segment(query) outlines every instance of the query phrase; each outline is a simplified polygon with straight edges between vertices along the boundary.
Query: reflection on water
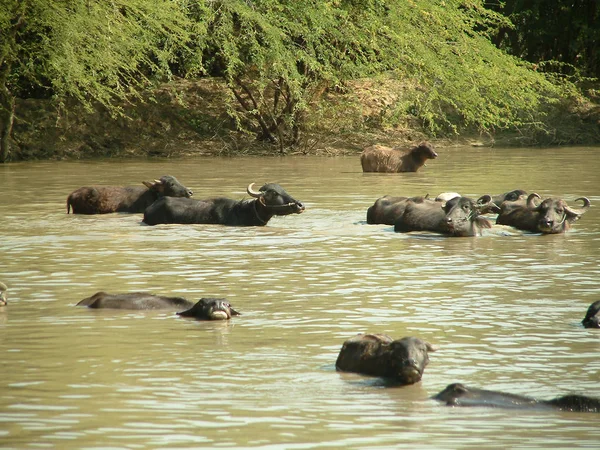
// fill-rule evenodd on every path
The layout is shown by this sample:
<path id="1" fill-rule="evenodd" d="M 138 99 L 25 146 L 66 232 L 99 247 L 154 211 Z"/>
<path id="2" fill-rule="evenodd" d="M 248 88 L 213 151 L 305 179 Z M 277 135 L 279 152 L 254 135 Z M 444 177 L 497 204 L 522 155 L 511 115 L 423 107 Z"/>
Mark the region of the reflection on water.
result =
<path id="1" fill-rule="evenodd" d="M 0 440 L 3 448 L 207 448 L 211 447 L 304 448 L 416 448 L 595 447 L 600 440 L 596 415 L 445 407 L 428 398 L 452 382 L 546 398 L 570 392 L 600 397 L 600 334 L 579 324 L 589 304 L 599 298 L 600 197 L 598 179 L 600 153 L 597 148 L 495 150 L 462 148 L 441 150 L 439 158 L 415 174 L 361 174 L 358 157 L 330 158 L 313 157 L 21 163 L 1 166 L 0 279 L 9 285 L 9 307 L 0 311 Z M 568 202 L 585 194 L 593 203 L 590 209 L 567 235 L 540 236 L 497 226 L 477 238 L 447 238 L 432 234 L 395 234 L 392 227 L 365 225 L 366 210 L 380 195 L 422 195 L 454 190 L 470 196 L 501 193 L 516 188 L 564 197 Z M 65 199 L 72 190 L 88 184 L 134 184 L 166 174 L 174 175 L 200 198 L 219 195 L 242 199 L 249 182 L 277 182 L 308 207 L 304 214 L 272 219 L 266 228 L 174 225 L 144 226 L 139 215 L 67 216 Z M 359 332 L 386 333 L 395 337 L 416 335 L 438 345 L 421 383 L 407 387 L 386 388 L 378 379 L 336 372 L 333 365 L 343 341 Z M 196 322 L 163 310 L 154 312 L 90 310 L 73 305 L 97 291 L 122 292 L 141 290 L 196 299 L 205 296 L 227 297 L 243 315 L 226 322 Z"/>

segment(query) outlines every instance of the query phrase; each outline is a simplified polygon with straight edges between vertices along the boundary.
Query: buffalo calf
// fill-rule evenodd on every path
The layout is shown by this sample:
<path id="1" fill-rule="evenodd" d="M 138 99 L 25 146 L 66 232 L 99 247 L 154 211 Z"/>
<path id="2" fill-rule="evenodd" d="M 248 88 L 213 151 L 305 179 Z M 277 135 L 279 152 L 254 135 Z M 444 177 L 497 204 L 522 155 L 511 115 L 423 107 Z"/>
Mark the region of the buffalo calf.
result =
<path id="1" fill-rule="evenodd" d="M 570 229 L 571 225 L 581 217 L 588 210 L 591 205 L 590 201 L 585 197 L 580 197 L 574 201 L 582 200 L 583 204 L 582 209 L 576 209 L 569 206 L 564 199 L 556 198 L 546 198 L 536 205 L 535 200 L 541 198 L 537 193 L 533 193 L 528 196 L 526 200 L 518 200 L 512 202 L 506 201 L 501 205 L 501 210 L 496 220 L 497 224 L 512 226 L 520 230 L 550 234 L 562 233 Z"/>
<path id="2" fill-rule="evenodd" d="M 409 150 L 399 150 L 380 145 L 375 145 L 365 148 L 360 156 L 363 172 L 386 172 L 390 173 L 405 172 L 415 172 L 426 163 L 427 159 L 434 159 L 438 156 L 433 147 L 429 142 L 424 141 Z"/>
<path id="3" fill-rule="evenodd" d="M 496 407 L 518 409 L 552 409 L 564 411 L 579 412 L 592 412 L 596 413 L 600 412 L 600 399 L 579 395 L 566 395 L 550 400 L 539 400 L 531 397 L 475 388 L 471 388 L 459 383 L 454 383 L 449 385 L 443 390 L 431 398 L 441 401 L 450 406 L 473 406 Z"/>
<path id="4" fill-rule="evenodd" d="M 289 195 L 280 185 L 271 183 L 266 184 L 256 191 L 252 182 L 247 188 L 247 192 L 254 199 L 238 201 L 222 197 L 203 200 L 197 200 L 182 198 L 163 197 L 147 208 L 144 214 L 143 222 L 150 225 L 179 223 L 177 224 L 215 224 L 235 226 L 265 226 L 274 215 L 282 216 L 302 213 L 305 209 L 304 205 Z"/>
<path id="5" fill-rule="evenodd" d="M 415 337 L 406 337 L 396 340 L 384 334 L 360 334 L 345 341 L 336 361 L 336 367 L 337 371 L 353 372 L 373 376 L 387 378 L 401 384 L 413 384 L 421 380 L 425 368 L 429 362 L 428 352 L 432 352 L 437 349 L 427 342 Z"/>
<path id="6" fill-rule="evenodd" d="M 82 187 L 72 192 L 67 199 L 67 214 L 72 209 L 74 214 L 102 214 L 119 212 L 128 213 L 141 213 L 157 199 L 164 196 L 177 197 L 191 197 L 194 193 L 184 186 L 173 176 L 166 175 L 153 182 L 142 182 L 146 187 L 91 186 Z"/>

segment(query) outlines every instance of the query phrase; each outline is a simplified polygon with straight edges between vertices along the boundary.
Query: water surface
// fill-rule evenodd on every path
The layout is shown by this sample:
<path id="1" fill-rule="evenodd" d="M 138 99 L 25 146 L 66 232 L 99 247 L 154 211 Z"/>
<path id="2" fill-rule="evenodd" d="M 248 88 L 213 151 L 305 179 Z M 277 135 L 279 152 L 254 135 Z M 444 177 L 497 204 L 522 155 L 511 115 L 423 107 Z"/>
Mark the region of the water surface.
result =
<path id="1" fill-rule="evenodd" d="M 580 322 L 590 302 L 600 299 L 600 193 L 598 148 L 522 149 L 439 148 L 440 157 L 415 174 L 362 174 L 358 157 L 196 158 L 169 160 L 110 160 L 79 162 L 31 162 L 0 165 L 0 279 L 9 285 L 9 306 L 0 312 L 0 448 L 119 448 L 372 448 L 599 448 L 600 432 L 597 414 L 446 407 L 428 398 L 453 382 L 547 399 L 570 392 L 600 397 L 600 332 L 581 328 Z M 542 236 L 497 226 L 478 238 L 449 238 L 427 233 L 396 234 L 390 226 L 365 224 L 366 209 L 381 195 L 422 195 L 454 190 L 469 196 L 500 193 L 517 188 L 565 198 L 568 202 L 586 195 L 594 206 L 564 235 Z M 249 183 L 277 182 L 308 207 L 304 214 L 273 219 L 266 227 L 238 228 L 207 225 L 141 225 L 141 215 L 114 214 L 97 216 L 66 215 L 66 197 L 73 189 L 90 184 L 138 185 L 166 174 L 174 175 L 200 198 L 222 195 L 241 200 Z M 413 334 L 438 346 L 420 384 L 390 389 L 374 378 L 335 372 L 334 362 L 344 340 L 360 332 L 386 333 L 396 338 Z M 98 311 L 73 306 L 80 300 L 100 290 L 112 292 L 148 291 L 197 299 L 203 296 L 227 297 L 243 315 L 227 322 L 200 322 L 176 317 L 172 312 Z"/>

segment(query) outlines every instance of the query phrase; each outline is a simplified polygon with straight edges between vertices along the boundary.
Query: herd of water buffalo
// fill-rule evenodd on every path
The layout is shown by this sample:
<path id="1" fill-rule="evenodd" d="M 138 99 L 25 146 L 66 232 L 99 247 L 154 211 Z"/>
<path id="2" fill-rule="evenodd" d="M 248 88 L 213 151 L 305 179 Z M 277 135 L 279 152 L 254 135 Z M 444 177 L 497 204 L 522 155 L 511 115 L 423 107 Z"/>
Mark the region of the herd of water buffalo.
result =
<path id="1" fill-rule="evenodd" d="M 279 184 L 265 184 L 257 190 L 254 182 L 247 187 L 247 193 L 252 198 L 239 201 L 222 197 L 197 200 L 191 198 L 194 193 L 172 176 L 166 175 L 153 182 L 144 182 L 144 187 L 90 186 L 74 190 L 67 198 L 67 214 L 143 213 L 143 222 L 148 225 L 169 224 L 215 224 L 235 226 L 265 226 L 273 216 L 303 213 L 306 209 L 303 203 L 293 198 Z M 536 193 L 515 190 L 497 195 L 483 195 L 476 200 L 453 193 L 444 193 L 431 200 L 428 195 L 416 197 L 381 197 L 367 210 L 366 223 L 393 225 L 396 232 L 428 231 L 453 236 L 474 236 L 493 226 L 486 214 L 497 214 L 496 223 L 527 231 L 545 234 L 564 232 L 590 208 L 590 201 L 584 197 L 576 199 L 583 202 L 582 208 L 574 208 L 560 198 L 542 198 Z M 435 346 L 416 337 L 406 337 L 396 340 L 382 334 L 360 334 L 344 342 L 336 362 L 336 370 L 381 377 L 396 384 L 412 384 L 420 381 L 429 360 L 428 353 L 436 350 Z M 178 315 L 203 320 L 227 320 L 239 314 L 225 298 L 203 298 L 195 303 L 181 297 L 165 297 L 142 292 L 115 294 L 99 292 L 79 302 L 78 307 L 142 310 L 166 309 L 176 311 Z M 455 406 L 472 406 L 477 405 L 522 408 L 551 408 L 568 411 L 600 412 L 600 399 L 576 395 L 568 395 L 549 400 L 539 400 L 528 397 L 467 387 L 457 382 L 448 386 L 433 398 Z M 431 144 L 424 142 L 406 152 L 377 145 L 364 150 L 360 158 L 364 172 L 416 172 L 427 160 L 438 157 Z M 600 328 L 600 300 L 590 305 L 582 323 L 585 328 Z M 6 286 L 0 282 L 0 306 L 6 306 Z"/>

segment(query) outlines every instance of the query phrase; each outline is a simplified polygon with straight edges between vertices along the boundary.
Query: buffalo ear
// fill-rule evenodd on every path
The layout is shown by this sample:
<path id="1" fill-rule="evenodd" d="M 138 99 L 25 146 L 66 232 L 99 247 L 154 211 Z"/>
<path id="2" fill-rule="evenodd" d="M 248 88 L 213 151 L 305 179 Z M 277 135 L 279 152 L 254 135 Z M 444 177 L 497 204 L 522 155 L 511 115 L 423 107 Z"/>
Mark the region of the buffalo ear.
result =
<path id="1" fill-rule="evenodd" d="M 434 352 L 440 349 L 439 348 L 439 347 L 429 343 L 430 342 L 424 341 L 425 345 L 428 352 Z"/>
<path id="2" fill-rule="evenodd" d="M 476 217 L 474 221 L 475 221 L 478 227 L 483 228 L 492 228 L 492 223 L 486 218 L 481 216 L 477 216 L 479 217 Z"/>
<path id="3" fill-rule="evenodd" d="M 154 182 L 149 182 L 145 181 L 141 182 L 150 190 L 154 190 L 160 193 L 164 192 L 164 183 L 160 180 L 154 180 Z"/>
<path id="4" fill-rule="evenodd" d="M 576 201 L 583 200 L 583 207 L 580 209 L 573 208 L 569 206 L 565 206 L 565 210 L 570 217 L 574 217 L 577 219 L 582 215 L 587 212 L 591 205 L 591 203 L 589 199 L 585 197 L 581 197 L 575 200 Z"/>

